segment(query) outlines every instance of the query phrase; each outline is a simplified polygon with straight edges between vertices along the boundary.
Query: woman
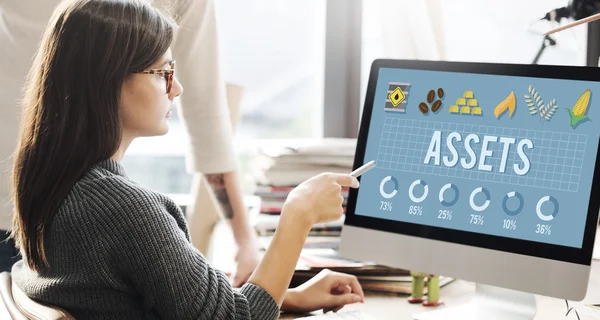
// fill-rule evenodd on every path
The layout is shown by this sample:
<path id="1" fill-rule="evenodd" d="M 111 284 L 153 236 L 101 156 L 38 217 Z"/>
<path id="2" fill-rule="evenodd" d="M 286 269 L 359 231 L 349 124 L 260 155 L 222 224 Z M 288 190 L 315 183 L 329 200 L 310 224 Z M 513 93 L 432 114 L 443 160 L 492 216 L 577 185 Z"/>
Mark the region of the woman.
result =
<path id="1" fill-rule="evenodd" d="M 258 240 L 248 222 L 248 215 L 239 183 L 239 174 L 232 139 L 231 119 L 229 113 L 232 101 L 228 101 L 218 63 L 217 26 L 214 0 L 153 0 L 154 4 L 160 9 L 167 9 L 175 14 L 179 31 L 171 46 L 173 55 L 184 69 L 178 69 L 177 78 L 186 88 L 186 94 L 181 97 L 177 112 L 189 139 L 189 150 L 185 158 L 187 171 L 192 175 L 191 200 L 186 212 L 193 244 L 203 253 L 207 252 L 211 233 L 215 220 L 213 210 L 195 210 L 203 204 L 200 191 L 205 188 L 211 188 L 221 208 L 222 218 L 227 222 L 236 245 L 234 266 L 230 279 L 235 288 L 245 283 L 259 263 Z M 0 122 L 0 205 L 0 271 L 10 271 L 13 264 L 20 259 L 13 239 L 6 240 L 12 224 L 13 210 L 9 183 L 12 161 L 19 134 L 19 116 L 21 112 L 22 87 L 45 27 L 55 8 L 62 0 L 35 1 L 35 11 L 31 7 L 31 1 L 0 0 L 0 71 L 0 95 L 2 99 L 2 115 Z M 205 234 L 196 237 L 195 230 L 201 231 L 207 229 Z M 209 186 L 202 185 L 205 179 Z"/>
<path id="2" fill-rule="evenodd" d="M 141 0 L 75 0 L 62 3 L 54 12 L 31 70 L 24 101 L 24 115 L 20 140 L 15 158 L 13 177 L 16 211 L 12 233 L 24 258 L 12 268 L 14 283 L 33 299 L 64 308 L 78 318 L 142 319 L 276 319 L 280 310 L 307 311 L 319 309 L 336 310 L 349 303 L 363 301 L 364 295 L 355 277 L 331 272 L 323 273 L 298 288 L 287 290 L 304 241 L 312 224 L 339 218 L 342 213 L 341 187 L 358 187 L 358 181 L 349 175 L 321 174 L 302 183 L 288 196 L 274 240 L 259 266 L 239 292 L 233 290 L 224 274 L 211 268 L 200 253 L 191 245 L 185 218 L 173 201 L 162 195 L 142 188 L 128 178 L 119 162 L 133 139 L 143 136 L 163 135 L 167 132 L 173 101 L 183 90 L 176 78 L 170 49 L 175 27 L 172 22 Z"/>

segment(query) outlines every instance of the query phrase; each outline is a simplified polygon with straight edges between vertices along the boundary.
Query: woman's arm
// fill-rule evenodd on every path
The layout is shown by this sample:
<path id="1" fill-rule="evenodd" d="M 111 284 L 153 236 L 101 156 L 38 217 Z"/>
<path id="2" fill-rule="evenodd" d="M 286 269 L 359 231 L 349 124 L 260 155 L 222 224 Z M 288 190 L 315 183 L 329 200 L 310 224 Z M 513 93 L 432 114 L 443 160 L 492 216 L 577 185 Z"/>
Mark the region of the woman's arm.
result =
<path id="1" fill-rule="evenodd" d="M 118 179 L 108 179 L 101 188 L 110 192 L 111 202 L 101 201 L 95 207 L 103 211 L 106 221 L 101 241 L 108 241 L 108 251 L 112 254 L 116 272 L 127 278 L 142 296 L 146 307 L 156 310 L 164 318 L 190 319 L 219 318 L 234 314 L 234 319 L 276 319 L 298 259 L 302 245 L 313 223 L 335 220 L 342 215 L 342 188 L 347 186 L 358 187 L 358 180 L 348 175 L 322 174 L 304 182 L 291 192 L 284 206 L 279 225 L 273 240 L 265 256 L 247 284 L 240 289 L 241 294 L 234 293 L 225 275 L 209 266 L 200 252 L 191 244 L 185 219 L 174 203 L 165 197 L 122 182 Z M 118 207 L 106 208 L 111 203 L 119 203 Z"/>
<path id="2" fill-rule="evenodd" d="M 279 306 L 269 293 L 256 285 L 245 284 L 238 293 L 234 291 L 226 275 L 210 266 L 202 254 L 190 243 L 186 220 L 174 203 L 163 196 L 122 184 L 109 182 L 102 185 L 104 189 L 109 190 L 114 203 L 118 203 L 118 207 L 107 208 L 107 201 L 101 201 L 96 207 L 102 210 L 106 228 L 99 233 L 99 240 L 107 244 L 107 250 L 111 254 L 115 272 L 126 279 L 142 297 L 145 308 L 155 311 L 164 319 L 276 319 L 279 314 Z"/>
<path id="3" fill-rule="evenodd" d="M 275 300 L 281 306 L 293 274 L 304 243 L 312 225 L 308 215 L 303 215 L 302 212 L 292 212 L 297 209 L 288 207 L 282 215 L 272 241 L 267 251 L 255 272 L 253 273 L 248 282 L 265 289 Z"/>
<path id="4" fill-rule="evenodd" d="M 249 279 L 248 283 L 253 283 L 269 292 L 275 300 L 281 306 L 292 277 L 305 240 L 313 224 L 338 219 L 343 213 L 342 207 L 343 199 L 341 192 L 343 187 L 358 187 L 358 180 L 350 175 L 326 174 L 321 174 L 302 183 L 289 194 L 283 207 L 279 223 L 274 236 L 264 257 L 256 270 Z"/>
<path id="5" fill-rule="evenodd" d="M 274 297 L 282 297 L 275 299 L 281 304 L 287 290 L 287 286 L 272 286 L 267 282 L 273 282 L 272 279 L 277 279 L 277 282 L 283 284 L 289 284 L 297 263 L 297 261 L 306 238 L 312 226 L 311 217 L 312 216 L 299 212 L 299 208 L 292 205 L 286 205 L 282 213 L 280 221 L 268 251 L 263 258 L 262 262 L 250 281 L 261 287 L 269 287 L 273 288 L 268 292 Z M 233 221 L 235 216 L 233 208 L 241 206 L 236 188 L 236 184 L 235 177 L 228 176 L 226 177 L 222 174 L 204 175 L 212 186 L 216 196 L 222 206 L 224 215 L 232 222 L 232 228 L 234 224 Z M 245 215 L 238 221 L 242 221 L 246 225 L 236 227 L 241 228 L 248 225 Z M 235 200 L 237 196 L 238 201 Z"/>

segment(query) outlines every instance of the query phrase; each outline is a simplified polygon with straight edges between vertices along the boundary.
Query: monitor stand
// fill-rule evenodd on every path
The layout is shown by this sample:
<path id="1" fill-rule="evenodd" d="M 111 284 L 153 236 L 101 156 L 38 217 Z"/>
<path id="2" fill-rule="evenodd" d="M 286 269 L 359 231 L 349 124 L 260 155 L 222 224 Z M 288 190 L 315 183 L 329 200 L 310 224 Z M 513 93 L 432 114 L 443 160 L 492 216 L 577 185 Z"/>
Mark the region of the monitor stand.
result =
<path id="1" fill-rule="evenodd" d="M 441 307 L 438 309 L 418 314 L 413 317 L 417 320 L 430 320 L 453 319 L 469 320 L 473 319 L 498 320 L 529 320 L 533 319 L 536 313 L 536 300 L 533 294 L 516 291 L 492 286 L 477 284 L 474 297 L 468 302 L 462 305 L 451 307 Z"/>

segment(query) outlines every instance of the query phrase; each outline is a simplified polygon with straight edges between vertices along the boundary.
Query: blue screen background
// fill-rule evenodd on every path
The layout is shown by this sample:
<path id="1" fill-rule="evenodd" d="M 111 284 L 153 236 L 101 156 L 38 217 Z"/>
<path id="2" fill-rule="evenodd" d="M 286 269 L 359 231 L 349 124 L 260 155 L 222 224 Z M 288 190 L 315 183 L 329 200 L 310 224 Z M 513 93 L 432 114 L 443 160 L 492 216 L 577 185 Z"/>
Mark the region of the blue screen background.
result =
<path id="1" fill-rule="evenodd" d="M 600 93 L 600 84 L 596 82 L 540 78 L 381 68 L 377 81 L 364 161 L 376 160 L 376 167 L 361 177 L 355 214 L 378 218 L 467 231 L 580 248 L 582 244 L 598 144 L 600 115 L 594 94 Z M 478 161 L 473 169 L 464 169 L 459 162 L 453 167 L 446 167 L 440 158 L 440 165 L 423 163 L 435 130 L 441 131 L 441 156 L 452 156 L 445 140 L 450 132 L 459 132 L 463 141 L 453 143 L 460 158 L 470 158 L 464 147 L 464 140 L 468 134 L 477 134 L 480 143 L 470 142 Z M 517 143 L 510 145 L 504 174 L 499 172 L 503 146 L 500 142 L 492 142 L 487 146 L 492 153 L 484 162 L 493 167 L 491 172 L 478 170 L 483 136 L 514 138 Z M 554 98 L 558 107 L 550 121 L 541 121 L 539 114 L 531 115 L 524 97 L 530 85 L 540 94 L 545 106 Z M 591 90 L 591 97 L 586 114 L 590 119 L 573 128 L 567 109 L 572 109 L 586 88 Z M 482 115 L 453 114 L 448 111 L 469 89 L 482 111 Z M 392 112 L 385 109 L 390 106 L 388 91 L 397 83 L 410 84 L 405 90 L 407 98 L 401 106 L 406 112 Z M 443 88 L 442 108 L 436 113 L 423 114 L 419 109 L 419 103 L 426 102 L 427 92 Z M 525 138 L 532 141 L 534 148 L 524 150 L 531 164 L 526 175 L 516 175 L 512 165 L 524 166 L 516 151 L 518 142 Z M 523 206 L 521 211 L 515 215 L 508 215 L 501 204 L 509 192 L 521 194 Z M 469 200 L 472 191 L 481 187 L 489 193 L 489 206 L 481 211 L 474 210 Z M 494 115 L 494 108 L 513 91 L 516 99 L 516 109 L 511 118 L 506 110 L 498 119 Z M 455 204 L 443 205 L 439 198 L 439 190 L 449 182 L 459 191 Z M 412 201 L 407 190 L 416 179 L 424 182 L 415 187 L 413 193 L 418 198 L 424 194 L 426 183 L 428 190 L 428 196 L 420 202 Z M 548 218 L 544 220 L 538 216 L 536 208 L 540 199 L 549 196 L 558 206 L 551 201 L 542 202 L 540 211 Z M 516 197 L 510 197 L 506 203 L 507 208 L 514 211 L 521 201 Z M 485 204 L 486 194 L 479 191 L 472 200 L 478 206 Z M 452 201 L 455 190 L 449 188 L 442 196 L 445 201 Z M 398 189 L 393 197 L 385 198 L 380 191 L 380 186 L 388 196 Z"/>

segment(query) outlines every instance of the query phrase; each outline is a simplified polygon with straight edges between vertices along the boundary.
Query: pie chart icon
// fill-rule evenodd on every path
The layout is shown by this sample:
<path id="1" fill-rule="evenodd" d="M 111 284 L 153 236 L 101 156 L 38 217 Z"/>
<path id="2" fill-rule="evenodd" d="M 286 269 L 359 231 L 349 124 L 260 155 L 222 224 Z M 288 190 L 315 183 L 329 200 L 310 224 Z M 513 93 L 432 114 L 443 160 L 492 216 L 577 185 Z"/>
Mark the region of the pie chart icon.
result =
<path id="1" fill-rule="evenodd" d="M 558 202 L 554 197 L 550 196 L 543 196 L 538 202 L 536 208 L 536 212 L 539 218 L 544 221 L 550 221 L 554 219 L 557 215 L 559 210 L 559 206 Z M 549 202 L 553 204 L 554 209 L 552 213 L 548 214 L 544 214 L 542 211 L 542 205 L 547 202 Z"/>
<path id="2" fill-rule="evenodd" d="M 398 180 L 394 177 L 390 176 L 387 176 L 381 181 L 380 186 L 380 193 L 383 198 L 388 199 L 392 198 L 397 194 L 399 186 Z M 385 185 L 389 182 L 393 183 L 393 188 L 391 192 L 386 191 Z"/>
<path id="3" fill-rule="evenodd" d="M 512 192 L 507 193 L 503 199 L 502 203 L 502 207 L 505 213 L 510 216 L 514 216 L 519 214 L 522 210 L 524 205 L 524 200 L 523 196 L 519 193 L 514 191 L 510 191 Z M 513 202 L 517 200 L 519 204 L 513 209 L 509 208 L 508 202 Z"/>
<path id="4" fill-rule="evenodd" d="M 490 194 L 488 190 L 482 187 L 477 187 L 479 188 L 474 189 L 471 194 L 469 200 L 470 205 L 473 210 L 479 212 L 484 211 L 489 206 L 490 202 Z M 480 193 L 481 193 L 485 196 L 485 200 L 483 204 L 479 205 L 475 203 L 475 196 Z"/>
<path id="5" fill-rule="evenodd" d="M 410 186 L 408 191 L 409 197 L 413 202 L 418 203 L 419 203 L 425 200 L 428 195 L 429 188 L 426 182 L 422 180 L 415 180 Z M 419 197 L 415 196 L 415 190 L 414 192 L 415 187 L 419 185 L 423 187 L 423 194 Z"/>
<path id="6" fill-rule="evenodd" d="M 458 201 L 459 195 L 459 190 L 457 186 L 453 184 L 449 183 L 448 183 L 441 188 L 439 192 L 439 200 L 442 205 L 449 207 L 449 206 L 453 206 Z M 445 196 L 446 191 L 450 189 L 453 190 L 453 195 L 449 197 Z"/>

